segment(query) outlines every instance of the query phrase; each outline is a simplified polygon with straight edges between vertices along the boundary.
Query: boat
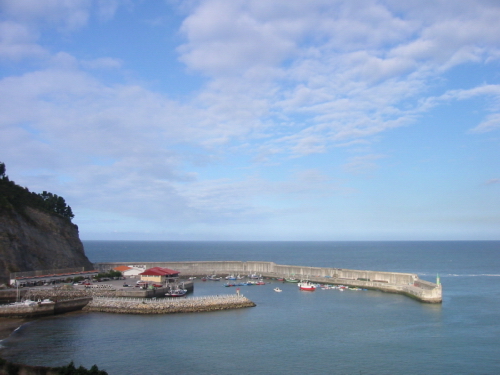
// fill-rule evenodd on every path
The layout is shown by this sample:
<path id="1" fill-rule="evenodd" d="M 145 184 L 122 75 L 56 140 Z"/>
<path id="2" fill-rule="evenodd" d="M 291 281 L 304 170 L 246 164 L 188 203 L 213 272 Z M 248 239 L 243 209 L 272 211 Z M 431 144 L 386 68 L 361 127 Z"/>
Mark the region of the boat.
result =
<path id="1" fill-rule="evenodd" d="M 39 299 L 37 303 L 40 305 L 43 304 L 47 305 L 50 304 L 55 304 L 55 302 L 54 302 L 49 299 L 45 299 L 41 300 Z"/>
<path id="2" fill-rule="evenodd" d="M 300 281 L 302 282 L 298 283 L 298 286 L 300 290 L 310 291 L 314 291 L 316 288 L 316 286 L 308 281 Z"/>
<path id="3" fill-rule="evenodd" d="M 37 304 L 37 302 L 28 299 L 20 302 L 14 302 L 9 305 L 13 306 L 36 306 Z"/>
<path id="4" fill-rule="evenodd" d="M 282 292 L 282 290 L 278 287 L 277 287 L 273 289 L 275 290 L 273 291 L 278 292 Z"/>
<path id="5" fill-rule="evenodd" d="M 182 297 L 186 295 L 187 294 L 187 290 L 185 289 L 175 289 L 168 292 L 165 295 L 169 297 Z"/>
<path id="6" fill-rule="evenodd" d="M 299 281 L 298 279 L 292 278 L 285 278 L 285 281 L 291 283 L 298 283 Z"/>

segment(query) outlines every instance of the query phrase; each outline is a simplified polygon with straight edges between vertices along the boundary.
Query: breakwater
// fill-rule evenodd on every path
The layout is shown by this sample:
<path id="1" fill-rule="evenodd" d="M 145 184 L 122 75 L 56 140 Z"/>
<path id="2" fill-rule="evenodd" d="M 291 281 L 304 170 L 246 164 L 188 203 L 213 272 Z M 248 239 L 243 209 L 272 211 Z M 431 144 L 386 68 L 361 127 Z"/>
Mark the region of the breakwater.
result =
<path id="1" fill-rule="evenodd" d="M 94 264 L 95 268 L 101 270 L 108 270 L 118 266 L 132 264 L 141 265 L 147 268 L 158 267 L 169 268 L 180 272 L 182 277 L 196 276 L 197 277 L 215 274 L 223 276 L 232 274 L 239 275 L 257 274 L 268 278 L 294 277 L 300 279 L 307 279 L 313 282 L 337 285 L 345 285 L 379 290 L 387 292 L 403 294 L 423 302 L 442 303 L 442 286 L 437 279 L 436 283 L 419 279 L 418 274 L 363 270 L 355 270 L 338 268 L 312 267 L 288 265 L 280 265 L 273 262 L 247 261 L 198 261 L 196 262 L 110 262 Z"/>
<path id="2" fill-rule="evenodd" d="M 162 314 L 175 313 L 198 312 L 204 312 L 224 310 L 251 307 L 255 307 L 254 303 L 244 296 L 235 294 L 237 295 L 224 295 L 204 297 L 182 298 L 144 299 L 95 297 L 83 309 L 84 311 L 129 314 Z"/>

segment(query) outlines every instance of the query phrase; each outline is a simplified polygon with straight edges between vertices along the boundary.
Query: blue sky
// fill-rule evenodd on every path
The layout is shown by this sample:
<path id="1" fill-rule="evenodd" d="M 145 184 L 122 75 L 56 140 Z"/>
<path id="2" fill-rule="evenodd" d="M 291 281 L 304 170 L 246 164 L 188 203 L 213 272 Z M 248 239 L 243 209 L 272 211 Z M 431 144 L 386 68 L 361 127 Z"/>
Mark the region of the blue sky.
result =
<path id="1" fill-rule="evenodd" d="M 46 190 L 64 197 L 73 209 L 82 239 L 190 240 L 500 240 L 500 4 L 495 1 L 359 1 L 231 0 L 181 1 L 3 0 L 0 4 L 0 160 L 6 164 L 8 177 L 35 192 Z"/>

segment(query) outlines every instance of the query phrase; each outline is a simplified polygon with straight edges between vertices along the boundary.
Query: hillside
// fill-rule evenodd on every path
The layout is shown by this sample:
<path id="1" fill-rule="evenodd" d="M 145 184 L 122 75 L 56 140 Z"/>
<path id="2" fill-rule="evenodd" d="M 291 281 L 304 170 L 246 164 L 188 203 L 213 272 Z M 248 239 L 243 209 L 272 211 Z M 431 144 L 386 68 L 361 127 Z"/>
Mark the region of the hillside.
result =
<path id="1" fill-rule="evenodd" d="M 91 270 L 92 264 L 85 255 L 83 245 L 79 238 L 78 227 L 70 221 L 73 216 L 70 206 L 66 206 L 63 199 L 49 193 L 39 194 L 34 194 L 10 181 L 5 174 L 5 166 L 0 162 L 0 283 L 7 283 L 11 272 L 81 267 Z M 60 203 L 58 208 L 47 203 L 50 199 Z"/>

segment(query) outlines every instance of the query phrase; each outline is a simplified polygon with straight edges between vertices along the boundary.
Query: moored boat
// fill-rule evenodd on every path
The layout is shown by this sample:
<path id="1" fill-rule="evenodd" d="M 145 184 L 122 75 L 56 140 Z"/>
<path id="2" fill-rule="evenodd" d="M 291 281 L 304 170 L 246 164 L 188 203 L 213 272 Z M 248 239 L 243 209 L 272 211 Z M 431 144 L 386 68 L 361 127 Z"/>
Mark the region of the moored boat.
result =
<path id="1" fill-rule="evenodd" d="M 175 289 L 171 291 L 166 293 L 165 295 L 168 297 L 182 297 L 186 295 L 187 294 L 187 290 L 185 289 Z"/>
<path id="2" fill-rule="evenodd" d="M 316 285 L 313 284 L 308 281 L 300 281 L 302 282 L 298 283 L 298 286 L 300 290 L 310 291 L 314 291 L 316 289 Z"/>

